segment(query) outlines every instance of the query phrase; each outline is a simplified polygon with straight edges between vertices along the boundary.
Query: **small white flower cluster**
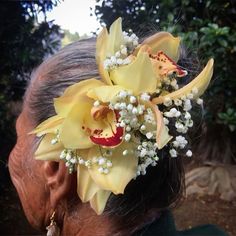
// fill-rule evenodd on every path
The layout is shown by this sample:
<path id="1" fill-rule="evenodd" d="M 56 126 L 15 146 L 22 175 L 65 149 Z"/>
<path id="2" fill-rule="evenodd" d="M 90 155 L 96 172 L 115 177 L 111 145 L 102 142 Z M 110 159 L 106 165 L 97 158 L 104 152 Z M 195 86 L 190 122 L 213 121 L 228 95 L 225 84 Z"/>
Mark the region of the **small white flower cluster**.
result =
<path id="1" fill-rule="evenodd" d="M 146 124 L 149 124 L 156 125 L 156 123 L 153 112 L 150 108 L 146 108 L 144 104 L 141 104 L 137 102 L 140 101 L 144 102 L 150 99 L 150 96 L 147 94 L 141 94 L 140 97 L 136 97 L 132 95 L 128 94 L 125 96 L 125 91 L 122 91 L 118 96 L 122 99 L 118 101 L 120 102 L 114 104 L 114 108 L 119 110 L 119 115 L 120 115 L 117 126 L 124 127 L 125 127 L 126 132 L 125 137 L 124 136 L 125 141 L 129 142 L 131 138 L 131 132 L 135 131 L 139 131 L 145 135 L 146 135 L 147 139 L 151 139 L 155 133 L 149 132 L 146 133 Z M 141 115 L 144 119 L 144 120 L 139 118 L 141 118 Z"/>
<path id="2" fill-rule="evenodd" d="M 106 59 L 105 59 L 103 64 L 105 69 L 107 70 L 111 70 L 117 67 L 122 65 L 126 65 L 131 63 L 131 61 L 129 57 L 127 57 L 127 48 L 123 46 L 120 51 L 116 52 L 115 56 L 112 56 Z"/>
<path id="3" fill-rule="evenodd" d="M 59 130 L 57 130 L 56 133 L 56 137 L 51 140 L 51 144 L 54 145 L 58 143 L 59 141 Z"/>
<path id="4" fill-rule="evenodd" d="M 123 30 L 124 41 L 126 46 L 128 47 L 130 53 L 131 52 L 132 52 L 134 48 L 138 46 L 138 41 L 139 39 L 135 33 L 134 34 L 132 30 L 129 30 L 129 33 L 124 31 Z"/>
<path id="5" fill-rule="evenodd" d="M 169 150 L 169 152 L 170 156 L 174 158 L 175 157 L 177 157 L 177 151 L 176 150 L 172 148 L 172 149 Z"/>
<path id="6" fill-rule="evenodd" d="M 140 175 L 144 175 L 146 174 L 146 170 L 148 166 L 156 166 L 157 162 L 159 159 L 159 157 L 157 155 L 157 145 L 155 141 L 155 140 L 151 141 L 145 141 L 141 142 L 138 146 L 136 151 L 136 155 L 139 160 L 138 168 L 137 170 L 136 177 Z"/>
<path id="7" fill-rule="evenodd" d="M 60 159 L 64 161 L 66 166 L 67 168 L 68 166 L 69 173 L 73 173 L 71 172 L 75 171 L 76 164 L 78 163 L 78 160 L 76 155 L 74 151 L 69 149 L 65 149 L 61 152 L 60 157 Z"/>
<path id="8" fill-rule="evenodd" d="M 130 64 L 131 62 L 130 58 L 128 56 L 134 49 L 137 45 L 138 47 L 138 37 L 131 31 L 128 33 L 124 31 L 123 33 L 124 39 L 124 45 L 122 45 L 120 46 L 120 50 L 118 51 L 113 55 L 111 55 L 104 60 L 104 68 L 107 70 L 111 70 L 119 66 Z"/>
<path id="9" fill-rule="evenodd" d="M 146 168 L 151 165 L 155 166 L 159 158 L 157 157 L 156 148 L 157 150 L 156 137 L 156 121 L 153 112 L 150 108 L 146 108 L 143 103 L 150 100 L 150 96 L 146 93 L 144 93 L 139 96 L 133 96 L 131 92 L 125 91 L 120 91 L 115 101 L 111 102 L 109 106 L 111 109 L 119 111 L 119 117 L 118 121 L 117 126 L 124 127 L 125 131 L 124 140 L 131 143 L 133 135 L 138 148 L 135 150 L 127 150 L 127 149 L 123 151 L 123 157 L 134 152 L 139 161 L 137 176 L 146 174 Z M 154 129 L 152 130 L 146 128 L 151 125 Z"/>
<path id="10" fill-rule="evenodd" d="M 82 157 L 78 156 L 75 150 L 65 149 L 61 152 L 60 157 L 60 159 L 64 161 L 66 166 L 69 170 L 69 173 L 71 173 L 75 171 L 76 169 L 76 165 L 82 165 L 88 168 L 92 168 L 92 166 L 97 166 L 98 172 L 104 174 L 108 174 L 110 171 L 111 166 L 112 168 L 112 164 L 111 160 L 107 159 L 105 156 L 106 154 L 107 156 L 111 154 L 110 153 L 108 154 L 108 152 L 103 156 L 95 157 L 92 158 L 92 160 L 84 160 Z"/>
<path id="11" fill-rule="evenodd" d="M 143 99 L 132 95 L 132 93 L 124 90 L 125 91 L 120 91 L 120 92 L 115 100 L 108 105 L 111 109 L 119 111 L 119 117 L 117 125 L 119 127 L 125 127 L 125 129 L 126 133 L 124 137 L 125 141 L 129 142 L 131 138 L 131 132 L 134 130 L 139 130 L 140 126 L 142 125 L 139 120 L 140 115 L 143 115 L 147 110 L 145 106 L 145 105 L 137 103 L 140 99 L 141 101 Z"/>
<path id="12" fill-rule="evenodd" d="M 162 87 L 167 88 L 169 89 L 167 89 L 169 92 L 178 90 L 179 88 L 178 84 L 177 83 L 177 79 L 176 81 L 175 77 L 171 76 L 166 76 L 168 77 L 164 77 L 162 83 Z"/>
<path id="13" fill-rule="evenodd" d="M 110 102 L 109 107 L 110 109 L 115 110 L 119 112 L 119 116 L 117 126 L 124 127 L 125 131 L 124 140 L 127 142 L 131 142 L 132 137 L 134 136 L 134 132 L 139 131 L 140 136 L 145 136 L 146 141 L 140 142 L 141 138 L 136 136 L 137 140 L 141 144 L 137 146 L 137 150 L 123 150 L 123 157 L 131 153 L 136 153 L 137 158 L 139 158 L 139 169 L 136 175 L 145 174 L 146 172 L 146 168 L 150 165 L 155 165 L 158 160 L 156 153 L 156 149 L 157 147 L 155 137 L 157 131 L 146 131 L 146 126 L 151 124 L 154 128 L 156 125 L 156 123 L 153 112 L 150 108 L 146 108 L 143 103 L 150 100 L 150 96 L 146 93 L 144 93 L 139 96 L 134 96 L 131 92 L 123 90 L 119 93 L 114 101 Z M 95 157 L 90 160 L 85 160 L 81 157 L 77 156 L 76 150 L 72 150 L 64 149 L 60 155 L 60 159 L 65 161 L 66 165 L 69 169 L 69 172 L 72 173 L 75 169 L 77 165 L 83 165 L 89 168 L 95 165 L 98 167 L 98 171 L 103 174 L 108 174 L 112 166 L 112 162 L 106 158 L 112 155 L 112 150 L 107 149 L 103 155 L 99 157 Z M 97 108 L 100 104 L 99 101 L 95 101 L 93 105 Z"/>
<path id="14" fill-rule="evenodd" d="M 141 100 L 145 101 L 149 101 L 150 99 L 150 95 L 149 95 L 146 93 L 142 93 L 140 97 L 141 99 Z"/>
<path id="15" fill-rule="evenodd" d="M 173 140 L 173 146 L 176 148 L 184 149 L 185 147 L 188 143 L 189 142 L 185 139 L 186 138 L 180 135 L 176 137 L 175 140 L 174 142 Z"/>
<path id="16" fill-rule="evenodd" d="M 169 117 L 167 118 L 172 118 L 173 117 L 177 118 L 181 116 L 181 112 L 179 111 L 175 108 L 171 108 L 169 111 L 165 112 L 164 111 L 164 116 Z"/>
<path id="17" fill-rule="evenodd" d="M 169 153 L 171 157 L 175 158 L 176 156 L 177 158 L 178 152 L 176 151 L 177 150 L 173 148 L 171 149 L 170 149 Z M 185 154 L 186 156 L 191 157 L 192 155 L 192 151 L 189 149 Z"/>
<path id="18" fill-rule="evenodd" d="M 145 123 L 150 123 L 148 124 L 156 125 L 156 121 L 152 110 L 149 108 L 146 109 L 146 114 L 144 114 L 144 119 Z M 143 130 L 142 128 L 141 130 Z"/>
<path id="19" fill-rule="evenodd" d="M 199 98 L 196 100 L 196 101 L 198 105 L 203 105 L 203 99 Z"/>
<path id="20" fill-rule="evenodd" d="M 173 128 L 174 126 L 177 134 L 175 138 L 171 141 L 169 145 L 170 147 L 169 153 L 171 157 L 177 157 L 179 148 L 181 150 L 186 149 L 186 148 L 188 144 L 187 138 L 182 135 L 188 133 L 189 127 L 190 129 L 193 125 L 193 121 L 190 112 L 192 108 L 192 103 L 195 102 L 200 105 L 202 105 L 203 101 L 203 100 L 199 98 L 195 101 L 194 97 L 198 92 L 197 88 L 193 88 L 191 94 L 190 92 L 187 96 L 183 96 L 179 99 L 171 100 L 169 97 L 165 98 L 164 103 L 165 108 L 163 112 L 165 125 L 169 126 L 169 130 L 174 131 Z M 185 152 L 186 156 L 192 156 L 192 150 L 188 150 Z"/>
<path id="21" fill-rule="evenodd" d="M 96 164 L 98 167 L 98 172 L 102 174 L 108 174 L 110 171 L 111 166 L 112 168 L 112 164 L 111 160 L 108 159 L 103 156 L 99 156 L 101 157 L 93 157 L 92 162 L 92 164 Z"/>

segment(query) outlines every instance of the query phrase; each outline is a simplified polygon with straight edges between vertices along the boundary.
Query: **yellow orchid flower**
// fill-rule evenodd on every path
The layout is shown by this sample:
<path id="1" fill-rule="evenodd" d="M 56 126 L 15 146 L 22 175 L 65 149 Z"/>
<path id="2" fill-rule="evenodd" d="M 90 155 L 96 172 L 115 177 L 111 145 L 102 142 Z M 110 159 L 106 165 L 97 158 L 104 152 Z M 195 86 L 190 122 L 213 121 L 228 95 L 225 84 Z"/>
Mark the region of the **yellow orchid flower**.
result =
<path id="1" fill-rule="evenodd" d="M 60 98 L 55 99 L 55 110 L 59 113 L 55 116 L 50 118 L 39 125 L 34 131 L 39 136 L 45 135 L 42 140 L 35 154 L 36 160 L 48 160 L 59 161 L 60 154 L 65 148 L 78 150 L 78 154 L 87 160 L 92 159 L 95 155 L 100 156 L 100 150 L 97 145 L 113 147 L 121 143 L 123 134 L 123 128 L 116 127 L 117 119 L 116 113 L 110 109 L 106 104 L 94 107 L 94 100 L 86 95 L 86 93 L 91 94 L 90 90 L 95 85 L 103 88 L 104 84 L 91 79 L 91 80 L 84 81 L 69 87 Z M 122 158 L 122 151 L 128 146 L 121 144 L 120 148 L 116 148 L 110 160 L 113 162 L 114 167 L 110 175 L 103 175 L 97 171 L 97 168 L 93 167 L 89 169 L 83 166 L 78 165 L 78 194 L 83 202 L 90 202 L 91 205 L 99 215 L 105 207 L 105 201 L 112 191 L 114 194 L 123 193 L 125 187 L 135 175 L 138 161 L 139 160 L 132 155 Z M 59 129 L 60 142 L 52 145 L 51 141 Z M 100 102 L 105 101 L 109 96 L 100 94 L 96 99 L 101 99 Z M 116 87 L 109 87 L 110 92 L 114 91 L 113 96 L 123 88 L 116 89 Z M 124 167 L 127 169 L 124 175 Z M 116 176 L 117 181 L 114 180 Z"/>
<path id="2" fill-rule="evenodd" d="M 180 98 L 187 95 L 193 91 L 193 89 L 196 89 L 197 92 L 192 95 L 194 96 L 193 98 L 195 99 L 201 96 L 207 88 L 212 77 L 213 73 L 213 68 L 214 60 L 212 59 L 210 59 L 205 67 L 199 75 L 188 84 L 184 86 L 184 87 L 174 92 L 167 94 L 164 96 L 160 96 L 156 98 L 155 98 L 151 101 L 155 104 L 160 104 L 164 102 L 166 98 L 169 98 L 173 100 L 176 99 Z"/>
<path id="3" fill-rule="evenodd" d="M 133 62 L 134 65 L 130 65 L 119 67 L 112 71 L 111 73 L 105 69 L 103 64 L 106 57 L 113 55 L 120 50 L 120 46 L 124 44 L 124 38 L 122 30 L 122 22 L 121 18 L 119 18 L 111 25 L 109 34 L 105 27 L 98 36 L 96 47 L 96 57 L 99 70 L 102 79 L 106 84 L 110 85 L 114 84 L 123 86 L 124 81 L 128 81 L 132 84 L 134 80 L 127 80 L 122 76 L 123 72 L 130 71 L 126 76 L 135 71 L 141 77 L 144 82 L 140 84 L 139 89 L 145 84 L 149 84 L 149 80 L 153 80 L 153 76 L 148 76 L 143 77 L 145 71 L 149 73 L 149 75 L 154 71 L 158 80 L 161 75 L 163 74 L 163 70 L 160 71 L 160 67 L 165 67 L 164 71 L 170 72 L 169 71 L 177 70 L 181 76 L 186 75 L 186 72 L 182 70 L 174 63 L 178 61 L 180 48 L 180 37 L 173 37 L 170 33 L 164 32 L 160 32 L 144 40 L 142 44 L 137 47 L 134 51 L 133 56 L 133 61 L 137 60 L 137 62 Z M 148 46 L 148 51 L 150 56 L 149 60 L 139 53 L 140 49 Z M 169 63 L 164 63 L 164 61 L 158 63 L 157 57 L 160 57 L 160 52 L 162 57 L 161 59 L 168 60 Z M 151 61 L 154 69 L 150 69 L 150 61 Z M 140 54 L 138 58 L 135 58 L 137 54 Z M 130 85 L 126 83 L 127 89 Z M 154 84 L 151 82 L 150 87 Z M 152 86 L 152 90 L 156 86 Z M 130 67 L 126 70 L 125 67 Z"/>
<path id="4" fill-rule="evenodd" d="M 170 110 L 165 113 L 164 108 L 166 99 L 173 100 L 179 99 L 190 94 L 191 99 L 197 99 L 206 89 L 213 74 L 213 58 L 209 61 L 201 73 L 187 85 L 179 89 L 158 91 L 169 77 L 183 77 L 188 73 L 177 65 L 180 52 L 180 38 L 165 32 L 160 32 L 148 38 L 137 46 L 136 38 L 133 34 L 134 42 L 122 29 L 122 21 L 119 17 L 111 26 L 109 32 L 104 28 L 97 38 L 96 49 L 96 58 L 101 80 L 91 79 L 77 83 L 67 88 L 61 97 L 54 99 L 54 106 L 56 114 L 40 124 L 31 132 L 42 138 L 35 155 L 36 160 L 64 161 L 70 166 L 77 170 L 77 192 L 82 202 L 90 202 L 90 206 L 95 210 L 97 214 L 101 214 L 111 193 L 116 194 L 123 194 L 128 183 L 148 167 L 151 162 L 154 166 L 158 158 L 155 153 L 170 144 L 174 145 L 173 137 L 169 134 L 168 121 L 164 116 L 170 114 Z M 170 117 L 181 115 L 178 109 L 173 109 Z M 148 157 L 149 163 L 146 167 L 145 158 Z"/>
<path id="5" fill-rule="evenodd" d="M 60 135 L 60 140 L 63 144 L 65 148 L 74 149 L 84 149 L 89 148 L 96 144 L 100 144 L 103 146 L 117 146 L 122 140 L 123 132 L 123 128 L 117 126 L 116 128 L 117 116 L 114 110 L 109 109 L 107 105 L 101 106 L 98 108 L 96 113 L 94 113 L 94 102 L 96 101 L 86 95 L 87 91 L 94 88 L 103 87 L 103 83 L 94 79 L 90 79 L 71 86 L 65 90 L 63 96 L 54 100 L 55 109 L 57 113 L 57 115 L 48 119 L 48 120 L 38 126 L 33 132 L 41 135 L 52 132 L 56 133 L 59 129 Z M 120 90 L 116 90 L 116 87 L 110 87 L 110 91 L 115 94 Z M 100 101 L 102 102 L 106 97 L 102 97 Z M 102 109 L 106 106 L 106 110 Z"/>

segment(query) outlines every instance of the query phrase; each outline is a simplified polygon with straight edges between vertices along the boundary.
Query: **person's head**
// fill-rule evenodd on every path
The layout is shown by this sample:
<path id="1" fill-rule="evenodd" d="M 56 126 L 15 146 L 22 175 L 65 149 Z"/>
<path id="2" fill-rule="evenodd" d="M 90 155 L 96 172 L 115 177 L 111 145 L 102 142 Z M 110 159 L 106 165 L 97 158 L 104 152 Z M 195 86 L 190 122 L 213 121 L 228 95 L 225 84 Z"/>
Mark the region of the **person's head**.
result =
<path id="1" fill-rule="evenodd" d="M 184 187 L 183 180 L 183 170 L 181 158 L 170 158 L 167 148 L 159 153 L 159 159 L 156 165 L 148 167 L 145 175 L 137 176 L 128 183 L 124 190 L 124 194 L 115 194 L 111 193 L 106 203 L 104 211 L 101 215 L 97 215 L 90 206 L 88 202 L 83 203 L 77 194 L 78 181 L 82 184 L 89 181 L 83 173 L 76 173 L 81 178 L 77 178 L 76 174 L 70 174 L 66 166 L 64 161 L 58 159 L 59 153 L 57 149 L 45 154 L 47 157 L 47 161 L 35 160 L 34 156 L 40 142 L 43 139 L 29 133 L 41 123 L 56 114 L 54 106 L 54 98 L 60 97 L 69 86 L 93 78 L 101 80 L 95 58 L 95 39 L 88 39 L 74 43 L 62 49 L 39 66 L 32 76 L 30 84 L 26 90 L 22 112 L 19 117 L 16 124 L 17 136 L 17 142 L 11 153 L 9 160 L 9 167 L 12 180 L 18 192 L 26 215 L 30 223 L 35 227 L 43 229 L 49 224 L 49 219 L 53 211 L 56 210 L 56 219 L 64 234 L 74 234 L 89 235 L 95 232 L 102 235 L 107 231 L 107 235 L 113 235 L 116 233 L 126 232 L 125 235 L 132 233 L 157 212 L 170 206 L 177 202 L 182 195 Z M 83 171 L 82 167 L 78 172 Z"/>
<path id="2" fill-rule="evenodd" d="M 68 86 L 83 80 L 99 77 L 95 60 L 95 40 L 91 39 L 77 42 L 70 45 L 64 48 L 45 62 L 34 72 L 29 86 L 25 94 L 23 108 L 16 125 L 17 133 L 17 142 L 11 154 L 9 161 L 9 166 L 12 179 L 15 186 L 18 192 L 26 215 L 32 225 L 43 228 L 48 222 L 53 209 L 58 209 L 59 218 L 65 215 L 75 215 L 77 214 L 86 219 L 90 215 L 96 215 L 90 209 L 89 204 L 82 203 L 79 199 L 76 193 L 76 175 L 69 174 L 64 162 L 44 161 L 39 161 L 34 159 L 34 153 L 39 142 L 39 138 L 29 134 L 38 124 L 55 114 L 53 103 L 53 99 L 60 96 Z M 168 207 L 177 200 L 181 196 L 183 187 L 183 175 L 182 162 L 180 158 L 172 159 L 167 157 L 161 159 L 156 167 L 150 167 L 145 176 L 141 176 L 130 182 L 125 191 L 124 195 L 111 195 L 108 201 L 103 215 L 116 218 L 120 221 L 130 219 L 130 221 L 136 221 L 153 209 L 162 209 Z M 63 219 L 59 219 L 62 224 Z"/>

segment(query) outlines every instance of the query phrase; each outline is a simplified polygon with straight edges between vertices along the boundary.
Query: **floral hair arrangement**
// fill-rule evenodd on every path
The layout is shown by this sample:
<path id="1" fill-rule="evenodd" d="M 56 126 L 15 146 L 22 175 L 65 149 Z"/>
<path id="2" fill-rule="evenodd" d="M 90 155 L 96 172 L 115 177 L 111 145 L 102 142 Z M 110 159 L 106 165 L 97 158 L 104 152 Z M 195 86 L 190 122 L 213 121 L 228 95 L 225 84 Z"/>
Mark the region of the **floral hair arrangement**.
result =
<path id="1" fill-rule="evenodd" d="M 139 44 L 137 36 L 131 31 L 127 32 L 122 31 L 121 18 L 119 18 L 111 25 L 109 33 L 105 27 L 97 38 L 96 49 L 96 58 L 101 80 L 92 78 L 75 84 L 67 88 L 62 96 L 54 99 L 54 104 L 56 115 L 43 122 L 32 132 L 42 138 L 35 154 L 36 160 L 49 160 L 64 161 L 70 173 L 77 171 L 77 191 L 82 202 L 90 202 L 91 207 L 95 210 L 97 214 L 101 214 L 111 193 L 118 194 L 123 194 L 128 183 L 140 175 L 145 175 L 148 167 L 158 165 L 161 151 L 165 149 L 170 157 L 176 158 L 180 154 L 193 155 L 188 146 L 189 141 L 185 135 L 193 124 L 191 117 L 191 108 L 194 103 L 201 105 L 203 101 L 200 97 L 207 88 L 213 73 L 213 59 L 209 60 L 206 66 L 198 76 L 189 83 L 181 88 L 178 84 L 178 79 L 187 75 L 187 71 L 177 65 L 180 48 L 180 38 L 174 37 L 169 33 L 165 32 L 156 33 Z"/>

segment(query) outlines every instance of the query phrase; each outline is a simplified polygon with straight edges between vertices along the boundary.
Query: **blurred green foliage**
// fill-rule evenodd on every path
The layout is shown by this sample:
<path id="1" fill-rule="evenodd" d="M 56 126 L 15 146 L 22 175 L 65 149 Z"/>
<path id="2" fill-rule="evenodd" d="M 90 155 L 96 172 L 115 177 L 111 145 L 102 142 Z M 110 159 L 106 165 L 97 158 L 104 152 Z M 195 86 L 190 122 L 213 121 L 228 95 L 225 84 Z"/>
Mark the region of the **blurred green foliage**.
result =
<path id="1" fill-rule="evenodd" d="M 232 132 L 236 130 L 236 109 L 234 108 L 228 108 L 226 112 L 218 113 L 219 121 L 219 123 L 222 123 L 229 126 L 229 128 Z"/>
<path id="2" fill-rule="evenodd" d="M 60 2 L 57 0 L 44 1 L 42 0 L 35 1 L 2 1 L 0 8 L 0 91 L 0 159 L 0 164 L 4 165 L 8 154 L 15 140 L 15 133 L 14 122 L 16 114 L 16 110 L 19 110 L 21 100 L 31 72 L 37 65 L 41 63 L 44 58 L 55 51 L 60 44 L 61 33 L 59 27 L 52 22 L 48 22 L 46 18 L 46 12 L 50 10 Z M 39 13 L 44 20 L 39 24 L 38 17 Z"/>
<path id="3" fill-rule="evenodd" d="M 124 30 L 132 29 L 141 37 L 146 36 L 156 31 L 165 30 L 181 37 L 187 56 L 194 58 L 192 65 L 187 64 L 186 67 L 193 70 L 197 68 L 196 62 L 202 65 L 206 63 L 209 58 L 213 57 L 215 61 L 213 79 L 207 92 L 204 96 L 205 104 L 205 109 L 204 122 L 207 126 L 209 130 L 221 126 L 218 130 L 228 137 L 233 137 L 230 142 L 234 143 L 236 127 L 236 117 L 235 112 L 236 106 L 236 68 L 235 64 L 236 56 L 236 2 L 229 0 L 154 0 L 129 0 L 125 1 L 113 0 L 97 0 L 94 12 L 100 23 L 109 27 L 114 20 L 120 16 L 123 18 L 123 22 Z M 219 142 L 223 142 L 217 136 Z M 214 131 L 216 136 L 218 131 Z M 218 144 L 214 143 L 215 147 Z"/>

